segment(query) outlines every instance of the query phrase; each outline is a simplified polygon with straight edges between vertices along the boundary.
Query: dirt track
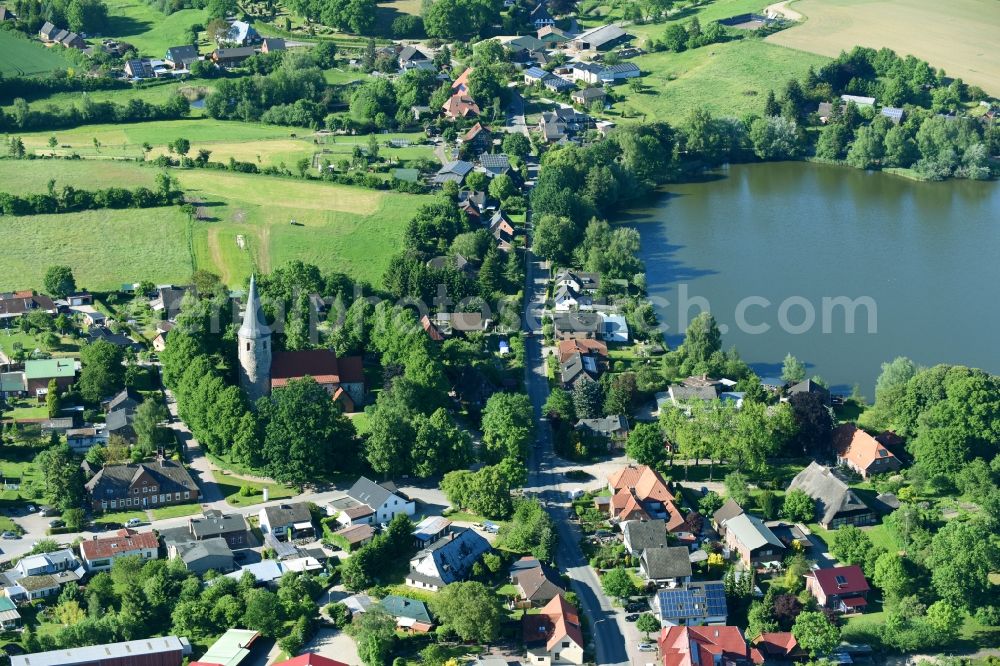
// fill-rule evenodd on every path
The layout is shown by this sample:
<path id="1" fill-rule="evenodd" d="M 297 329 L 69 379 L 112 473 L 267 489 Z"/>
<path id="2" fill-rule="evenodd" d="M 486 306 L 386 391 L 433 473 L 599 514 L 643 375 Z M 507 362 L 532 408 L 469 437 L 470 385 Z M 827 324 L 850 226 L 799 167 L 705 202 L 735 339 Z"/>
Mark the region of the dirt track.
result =
<path id="1" fill-rule="evenodd" d="M 788 8 L 788 4 L 793 0 L 784 0 L 781 2 L 775 3 L 770 5 L 765 8 L 764 13 L 767 16 L 781 16 L 789 20 L 796 21 L 802 20 L 803 16 L 799 13 Z"/>

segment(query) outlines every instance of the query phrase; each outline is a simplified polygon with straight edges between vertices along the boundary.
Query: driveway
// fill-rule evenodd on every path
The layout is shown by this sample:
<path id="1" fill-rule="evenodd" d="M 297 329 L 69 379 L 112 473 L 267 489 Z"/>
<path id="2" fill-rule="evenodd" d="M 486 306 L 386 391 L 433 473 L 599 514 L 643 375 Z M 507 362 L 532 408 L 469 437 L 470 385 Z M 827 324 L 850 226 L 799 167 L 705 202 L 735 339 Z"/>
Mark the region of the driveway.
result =
<path id="1" fill-rule="evenodd" d="M 305 647 L 302 653 L 312 652 L 322 656 L 342 662 L 351 666 L 362 666 L 363 662 L 359 658 L 356 645 L 353 639 L 345 633 L 335 629 L 321 628 Z"/>

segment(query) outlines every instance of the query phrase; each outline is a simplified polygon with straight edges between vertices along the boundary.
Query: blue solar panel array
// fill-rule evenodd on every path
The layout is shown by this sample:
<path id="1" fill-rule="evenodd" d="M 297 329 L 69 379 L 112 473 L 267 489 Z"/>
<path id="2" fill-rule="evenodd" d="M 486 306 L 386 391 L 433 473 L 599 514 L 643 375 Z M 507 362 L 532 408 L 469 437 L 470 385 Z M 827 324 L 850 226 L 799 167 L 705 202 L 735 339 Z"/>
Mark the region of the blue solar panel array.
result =
<path id="1" fill-rule="evenodd" d="M 721 583 L 710 583 L 705 586 L 706 599 L 708 608 L 708 615 L 713 616 L 727 615 L 727 609 L 724 585 Z"/>
<path id="2" fill-rule="evenodd" d="M 667 618 L 702 618 L 727 615 L 727 609 L 724 585 L 720 582 L 700 584 L 691 584 L 689 588 L 667 589 L 658 591 L 658 605 L 663 616 Z"/>

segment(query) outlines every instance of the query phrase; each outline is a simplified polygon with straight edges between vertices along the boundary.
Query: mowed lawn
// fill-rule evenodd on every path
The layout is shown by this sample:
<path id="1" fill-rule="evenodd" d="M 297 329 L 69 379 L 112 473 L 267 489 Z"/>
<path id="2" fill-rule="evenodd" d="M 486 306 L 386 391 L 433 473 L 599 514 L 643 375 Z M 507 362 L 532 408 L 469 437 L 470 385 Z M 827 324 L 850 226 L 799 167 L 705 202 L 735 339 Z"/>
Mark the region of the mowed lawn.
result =
<path id="1" fill-rule="evenodd" d="M 0 74 L 6 77 L 44 75 L 51 73 L 54 69 L 64 69 L 71 66 L 70 61 L 63 56 L 63 47 L 49 48 L 44 46 L 37 40 L 25 39 L 10 31 L 0 30 Z"/>
<path id="2" fill-rule="evenodd" d="M 625 101 L 616 103 L 613 108 L 616 113 L 627 112 L 632 119 L 665 120 L 675 123 L 684 121 L 695 108 L 703 107 L 717 115 L 739 117 L 746 113 L 762 113 L 768 90 L 780 90 L 789 78 L 802 79 L 811 65 L 818 67 L 828 61 L 826 57 L 782 47 L 756 40 L 739 40 L 700 48 L 680 53 L 653 53 L 632 59 L 644 72 L 641 80 L 646 89 L 641 93 L 635 94 L 623 85 L 617 88 L 626 95 Z"/>
<path id="3" fill-rule="evenodd" d="M 165 15 L 142 0 L 106 0 L 110 22 L 110 26 L 105 35 L 133 44 L 140 51 L 140 55 L 156 58 L 162 58 L 168 48 L 188 43 L 186 36 L 191 26 L 197 24 L 204 26 L 209 20 L 208 12 L 203 9 L 186 9 Z"/>
<path id="4" fill-rule="evenodd" d="M 78 105 L 85 99 L 95 102 L 113 101 L 122 105 L 135 98 L 151 104 L 163 104 L 178 93 L 185 94 L 189 100 L 206 96 L 213 88 L 213 83 L 206 79 L 189 79 L 185 81 L 161 80 L 155 82 L 142 84 L 123 89 L 57 93 L 29 102 L 29 107 L 33 110 L 41 110 L 50 105 L 62 108 L 71 105 Z M 191 108 L 192 116 L 202 115 L 202 110 Z M 9 112 L 13 104 L 2 107 Z"/>
<path id="5" fill-rule="evenodd" d="M 228 284 L 238 284 L 253 270 L 267 271 L 295 259 L 316 264 L 325 270 L 343 272 L 357 279 L 378 283 L 392 255 L 401 249 L 403 234 L 415 208 L 428 197 L 286 178 L 248 175 L 204 170 L 174 172 L 188 196 L 199 198 L 210 221 L 196 223 L 194 238 L 195 261 L 199 267 L 214 267 Z"/>
<path id="6" fill-rule="evenodd" d="M 153 168 L 140 168 L 133 163 L 109 161 L 93 161 L 50 159 L 20 160 L 0 159 L 0 191 L 21 194 L 47 192 L 49 179 L 54 180 L 57 192 L 64 185 L 71 185 L 78 189 L 94 189 L 114 186 L 129 188 L 144 186 L 153 188 L 155 177 L 160 170 Z"/>
<path id="7" fill-rule="evenodd" d="M 807 18 L 803 23 L 769 37 L 769 42 L 830 56 L 857 45 L 875 48 L 888 47 L 902 55 L 912 54 L 929 62 L 931 66 L 944 69 L 949 76 L 960 77 L 967 83 L 981 86 L 991 95 L 1000 95 L 1000 50 L 997 46 L 1000 35 L 1000 4 L 995 0 L 954 0 L 944 3 L 933 0 L 799 0 L 790 7 Z"/>
<path id="8" fill-rule="evenodd" d="M 251 142 L 310 134 L 312 130 L 233 121 L 225 121 L 208 118 L 191 118 L 187 119 L 125 124 L 109 124 L 87 125 L 65 130 L 18 134 L 29 151 L 44 154 L 51 152 L 47 142 L 51 136 L 55 136 L 59 145 L 56 152 L 62 154 L 77 153 L 84 157 L 143 157 L 143 143 L 148 143 L 156 149 L 161 149 L 178 138 L 186 138 L 193 144 Z M 100 147 L 95 147 L 94 139 L 98 140 Z"/>
<path id="9" fill-rule="evenodd" d="M 669 19 L 658 23 L 630 24 L 626 31 L 637 37 L 636 44 L 642 47 L 646 39 L 652 37 L 658 39 L 662 38 L 667 26 L 673 23 L 687 23 L 696 15 L 704 28 L 707 22 L 726 18 L 745 13 L 760 12 L 768 2 L 764 0 L 718 0 L 693 8 L 682 2 L 676 3 Z M 581 23 L 587 27 L 595 27 L 613 20 L 619 21 L 623 19 L 621 10 L 624 4 L 612 8 L 600 4 L 595 11 L 584 17 Z"/>
<path id="10" fill-rule="evenodd" d="M 3 218 L 4 259 L 0 264 L 0 291 L 41 287 L 47 267 L 54 264 L 69 265 L 73 270 L 78 284 L 83 288 L 99 290 L 120 288 L 123 283 L 149 280 L 157 283 L 182 282 L 190 277 L 193 268 L 186 235 L 187 218 L 177 206 L 138 210 L 99 210 L 76 213 Z"/>

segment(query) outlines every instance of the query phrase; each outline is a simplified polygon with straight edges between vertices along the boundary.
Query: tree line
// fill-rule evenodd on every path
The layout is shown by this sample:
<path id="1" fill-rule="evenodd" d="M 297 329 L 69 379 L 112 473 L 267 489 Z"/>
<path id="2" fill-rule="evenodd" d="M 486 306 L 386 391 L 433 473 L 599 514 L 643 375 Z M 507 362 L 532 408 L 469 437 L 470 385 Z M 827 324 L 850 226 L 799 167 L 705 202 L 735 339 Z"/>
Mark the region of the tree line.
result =
<path id="1" fill-rule="evenodd" d="M 32 109 L 24 98 L 17 98 L 9 111 L 0 110 L 0 132 L 28 131 L 63 128 L 89 124 L 110 124 L 178 119 L 186 116 L 190 109 L 189 103 L 183 95 L 177 94 L 161 104 L 153 104 L 140 99 L 131 99 L 122 104 L 111 101 L 95 101 L 86 96 L 77 103 L 61 107 L 47 106 L 44 110 Z"/>
<path id="2" fill-rule="evenodd" d="M 103 188 L 96 190 L 79 190 L 69 185 L 64 186 L 59 190 L 55 190 L 55 180 L 49 181 L 48 193 L 35 193 L 22 195 L 0 192 L 0 215 L 20 216 L 65 213 L 101 209 L 147 208 L 174 205 L 181 201 L 182 193 L 176 186 L 176 182 L 165 174 L 158 174 L 156 189 L 141 187 L 132 190 L 118 187 Z"/>

